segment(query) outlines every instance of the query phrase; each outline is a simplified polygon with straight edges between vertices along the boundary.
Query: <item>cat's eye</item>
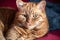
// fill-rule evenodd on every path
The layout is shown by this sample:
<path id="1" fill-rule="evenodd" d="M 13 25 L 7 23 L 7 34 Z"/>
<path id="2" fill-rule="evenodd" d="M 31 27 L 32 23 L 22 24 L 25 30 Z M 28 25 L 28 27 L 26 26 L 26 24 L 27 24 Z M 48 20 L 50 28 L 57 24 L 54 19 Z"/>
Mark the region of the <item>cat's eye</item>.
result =
<path id="1" fill-rule="evenodd" d="M 25 14 L 21 14 L 25 17 L 27 17 L 27 15 Z"/>

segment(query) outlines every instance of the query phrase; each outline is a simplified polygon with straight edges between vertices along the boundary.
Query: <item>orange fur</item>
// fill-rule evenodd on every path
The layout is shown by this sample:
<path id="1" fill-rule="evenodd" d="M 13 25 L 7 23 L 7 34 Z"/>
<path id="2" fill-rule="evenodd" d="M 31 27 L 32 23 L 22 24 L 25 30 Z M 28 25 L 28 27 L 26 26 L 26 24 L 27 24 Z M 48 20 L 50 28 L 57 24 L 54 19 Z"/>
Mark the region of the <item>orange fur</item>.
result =
<path id="1" fill-rule="evenodd" d="M 45 14 L 45 5 L 46 5 L 46 2 L 45 1 L 41 1 L 40 3 L 33 3 L 33 2 L 29 2 L 27 3 L 27 2 L 23 2 L 21 0 L 17 0 L 16 3 L 19 11 L 17 12 L 14 20 L 14 22 L 13 21 L 12 28 L 8 32 L 9 33 L 6 38 L 7 38 L 7 40 L 11 39 L 11 40 L 16 40 L 17 39 L 17 40 L 32 40 L 39 37 L 41 37 L 44 36 L 48 32 L 48 28 L 50 27 L 48 26 L 48 20 L 47 20 L 46 14 Z M 12 30 L 13 32 L 11 32 Z M 20 35 L 18 35 L 19 33 Z M 16 33 L 18 33 L 16 34 Z M 12 38 L 12 37 L 14 37 Z M 14 31 L 15 31 L 15 32 Z M 14 34 L 13 34 L 14 33 Z M 14 39 L 13 39 L 14 38 Z"/>

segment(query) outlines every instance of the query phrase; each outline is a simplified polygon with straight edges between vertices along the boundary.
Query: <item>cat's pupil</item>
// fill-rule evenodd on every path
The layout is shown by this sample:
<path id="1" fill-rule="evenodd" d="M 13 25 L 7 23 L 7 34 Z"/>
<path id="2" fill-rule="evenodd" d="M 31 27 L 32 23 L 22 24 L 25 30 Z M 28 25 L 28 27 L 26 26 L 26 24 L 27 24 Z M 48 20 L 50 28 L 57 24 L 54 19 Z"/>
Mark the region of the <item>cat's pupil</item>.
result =
<path id="1" fill-rule="evenodd" d="M 25 17 L 27 17 L 27 15 L 23 14 L 21 14 Z"/>
<path id="2" fill-rule="evenodd" d="M 26 15 L 22 15 L 25 17 L 26 17 Z"/>

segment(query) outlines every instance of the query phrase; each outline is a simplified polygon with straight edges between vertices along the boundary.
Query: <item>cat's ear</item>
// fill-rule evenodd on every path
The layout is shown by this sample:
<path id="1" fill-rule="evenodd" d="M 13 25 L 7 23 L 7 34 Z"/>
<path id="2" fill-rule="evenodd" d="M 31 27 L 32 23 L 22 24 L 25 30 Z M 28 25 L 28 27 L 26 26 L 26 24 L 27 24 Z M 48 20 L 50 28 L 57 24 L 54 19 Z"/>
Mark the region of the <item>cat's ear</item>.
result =
<path id="1" fill-rule="evenodd" d="M 25 3 L 21 0 L 16 0 L 16 4 L 18 8 L 21 8 L 24 4 Z"/>
<path id="2" fill-rule="evenodd" d="M 47 1 L 42 1 L 38 3 L 37 6 L 40 10 L 45 10 L 46 2 Z"/>

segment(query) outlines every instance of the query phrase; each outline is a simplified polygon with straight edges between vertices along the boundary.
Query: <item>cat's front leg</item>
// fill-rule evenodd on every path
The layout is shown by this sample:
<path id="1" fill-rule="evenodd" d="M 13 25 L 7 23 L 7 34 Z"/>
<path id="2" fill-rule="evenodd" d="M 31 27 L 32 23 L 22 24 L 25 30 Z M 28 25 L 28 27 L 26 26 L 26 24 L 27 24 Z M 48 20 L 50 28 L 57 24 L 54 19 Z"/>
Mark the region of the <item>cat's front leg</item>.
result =
<path id="1" fill-rule="evenodd" d="M 9 29 L 6 34 L 6 40 L 17 40 L 17 39 L 20 35 L 16 30 L 13 25 L 12 28 Z"/>
<path id="2" fill-rule="evenodd" d="M 22 27 L 14 26 L 9 30 L 8 31 L 6 35 L 6 40 L 33 40 L 32 34 L 30 34 L 30 30 L 21 28 Z M 28 34 L 29 34 L 29 35 L 28 36 Z"/>
<path id="3" fill-rule="evenodd" d="M 4 36 L 2 31 L 0 29 L 0 40 L 6 40 Z"/>
<path id="4" fill-rule="evenodd" d="M 0 19 L 0 40 L 5 40 L 5 38 L 3 34 L 4 25 Z"/>

